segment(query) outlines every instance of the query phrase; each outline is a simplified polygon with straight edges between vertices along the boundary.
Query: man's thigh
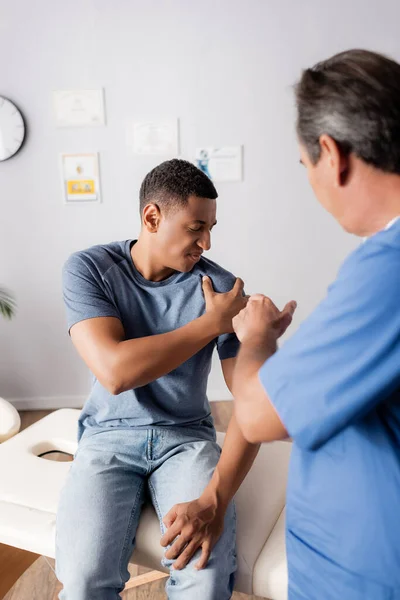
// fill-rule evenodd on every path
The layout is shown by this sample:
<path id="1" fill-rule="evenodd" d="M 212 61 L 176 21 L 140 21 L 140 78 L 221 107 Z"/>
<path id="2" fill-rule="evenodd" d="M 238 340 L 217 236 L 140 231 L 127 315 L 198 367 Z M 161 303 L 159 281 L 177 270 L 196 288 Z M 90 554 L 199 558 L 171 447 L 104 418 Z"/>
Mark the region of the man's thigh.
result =
<path id="1" fill-rule="evenodd" d="M 189 436 L 185 444 L 181 438 L 174 452 L 164 443 L 167 450 L 165 460 L 152 473 L 149 478 L 149 487 L 152 500 L 159 517 L 161 530 L 164 534 L 166 528 L 161 520 L 175 504 L 192 501 L 199 498 L 210 481 L 221 454 L 221 450 L 215 442 L 196 439 L 192 442 Z M 206 600 L 217 598 L 224 600 L 230 597 L 233 584 L 233 575 L 236 568 L 236 516 L 233 501 L 226 511 L 223 531 L 211 554 L 207 567 L 202 571 L 195 571 L 194 566 L 201 554 L 199 549 L 184 570 L 171 572 L 171 577 L 167 585 L 168 597 L 174 599 L 188 597 Z M 161 563 L 170 568 L 174 561 L 165 559 Z"/>
<path id="2" fill-rule="evenodd" d="M 153 504 L 160 520 L 161 531 L 165 533 L 165 527 L 162 521 L 163 518 L 175 504 L 183 503 L 198 499 L 204 491 L 211 479 L 221 454 L 221 449 L 215 441 L 192 439 L 189 432 L 186 439 L 180 432 L 178 442 L 174 447 L 174 438 L 171 434 L 171 440 L 163 438 L 164 461 L 158 456 L 159 465 L 151 474 L 148 481 L 149 489 Z M 224 543 L 234 551 L 235 543 L 236 519 L 233 501 L 226 511 L 224 536 Z M 158 444 L 154 444 L 155 450 Z"/>
<path id="3" fill-rule="evenodd" d="M 156 467 L 149 477 L 149 487 L 156 510 L 164 516 L 174 504 L 190 501 L 196 499 L 200 496 L 211 479 L 216 466 L 220 458 L 221 450 L 217 443 L 209 440 L 200 439 L 190 432 L 192 430 L 178 430 L 175 435 L 174 430 L 170 429 L 162 432 L 153 439 L 153 461 Z"/>

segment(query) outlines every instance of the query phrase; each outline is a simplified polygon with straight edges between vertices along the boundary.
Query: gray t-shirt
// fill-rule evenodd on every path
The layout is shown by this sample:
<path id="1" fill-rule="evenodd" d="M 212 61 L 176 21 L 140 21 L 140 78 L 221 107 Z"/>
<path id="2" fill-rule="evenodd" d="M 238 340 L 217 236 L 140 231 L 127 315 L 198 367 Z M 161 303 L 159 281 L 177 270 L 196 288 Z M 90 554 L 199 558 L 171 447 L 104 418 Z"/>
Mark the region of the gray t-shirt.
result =
<path id="1" fill-rule="evenodd" d="M 175 273 L 167 279 L 159 282 L 147 281 L 135 268 L 130 252 L 134 239 L 92 247 L 73 254 L 67 261 L 63 270 L 63 293 L 67 311 L 68 329 L 78 322 L 95 317 L 116 317 L 122 322 L 127 339 L 165 333 L 179 328 L 205 313 L 205 303 L 202 288 L 202 276 L 207 275 L 211 278 L 215 291 L 226 292 L 232 289 L 236 277 L 203 256 L 189 273 Z M 114 396 L 94 377 L 91 392 L 80 416 L 78 438 L 102 428 L 144 428 L 158 426 L 194 426 L 203 422 L 210 427 L 212 421 L 206 391 L 213 350 L 216 345 L 221 360 L 236 356 L 240 344 L 235 334 L 226 334 L 218 337 L 180 366 L 166 375 L 144 386 L 133 389 Z"/>

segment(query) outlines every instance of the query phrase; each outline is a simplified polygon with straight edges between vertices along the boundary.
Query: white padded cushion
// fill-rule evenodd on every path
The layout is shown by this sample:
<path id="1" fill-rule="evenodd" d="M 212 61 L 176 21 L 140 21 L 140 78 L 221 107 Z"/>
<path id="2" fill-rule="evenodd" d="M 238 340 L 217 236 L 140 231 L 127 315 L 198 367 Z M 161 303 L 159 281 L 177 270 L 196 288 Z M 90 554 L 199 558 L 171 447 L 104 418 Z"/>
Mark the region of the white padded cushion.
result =
<path id="1" fill-rule="evenodd" d="M 285 543 L 285 508 L 281 514 L 273 530 L 259 556 L 256 562 L 253 573 L 253 593 L 259 595 L 276 600 L 287 600 L 288 594 L 288 576 Z"/>
<path id="2" fill-rule="evenodd" d="M 19 414 L 18 413 L 14 406 L 2 398 L 0 398 L 0 444 L 13 436 L 19 431 L 21 423 Z"/>
<path id="3" fill-rule="evenodd" d="M 50 461 L 38 457 L 37 455 L 51 449 L 57 449 L 74 454 L 76 449 L 77 421 L 80 411 L 72 409 L 63 409 L 49 415 L 4 443 L 0 445 L 0 501 L 4 501 L 51 513 L 56 513 L 60 491 L 63 485 L 71 463 Z"/>
<path id="4" fill-rule="evenodd" d="M 291 442 L 274 442 L 261 446 L 259 453 L 250 471 L 236 494 L 235 499 L 237 510 L 237 535 L 238 569 L 236 576 L 237 589 L 248 594 L 252 594 L 253 568 L 285 505 L 287 475 L 291 449 Z M 281 600 L 275 598 L 271 596 L 271 600 Z"/>
<path id="5" fill-rule="evenodd" d="M 0 542 L 41 554 L 54 557 L 55 551 L 55 518 L 59 496 L 71 463 L 45 460 L 36 456 L 46 450 L 57 449 L 74 454 L 76 446 L 77 421 L 81 411 L 73 409 L 61 409 L 47 416 L 0 446 Z M 238 551 L 238 569 L 235 589 L 252 594 L 253 568 L 284 507 L 287 472 L 291 446 L 288 442 L 276 442 L 261 447 L 258 457 L 236 496 L 238 519 L 237 541 Z M 160 562 L 163 551 L 159 543 L 160 537 L 159 523 L 153 508 L 149 506 L 143 511 L 137 534 L 137 545 L 130 562 L 161 570 Z M 225 434 L 218 434 L 218 440 L 221 444 Z"/>
<path id="6" fill-rule="evenodd" d="M 0 543 L 1 543 L 42 555 L 55 558 L 55 530 L 56 514 L 31 508 L 26 506 L 8 502 L 0 501 Z"/>

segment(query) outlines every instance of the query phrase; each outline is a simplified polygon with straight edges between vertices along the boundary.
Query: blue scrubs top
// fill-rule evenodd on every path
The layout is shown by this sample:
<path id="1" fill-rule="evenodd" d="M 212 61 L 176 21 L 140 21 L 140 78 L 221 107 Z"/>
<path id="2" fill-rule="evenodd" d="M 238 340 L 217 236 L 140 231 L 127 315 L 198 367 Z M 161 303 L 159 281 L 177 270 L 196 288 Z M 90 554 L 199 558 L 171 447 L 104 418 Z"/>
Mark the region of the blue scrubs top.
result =
<path id="1" fill-rule="evenodd" d="M 289 600 L 400 600 L 400 219 L 391 226 L 368 239 L 348 257 L 323 301 L 287 343 L 262 366 L 259 377 L 283 424 L 294 441 L 288 482 L 286 543 L 289 573 Z"/>

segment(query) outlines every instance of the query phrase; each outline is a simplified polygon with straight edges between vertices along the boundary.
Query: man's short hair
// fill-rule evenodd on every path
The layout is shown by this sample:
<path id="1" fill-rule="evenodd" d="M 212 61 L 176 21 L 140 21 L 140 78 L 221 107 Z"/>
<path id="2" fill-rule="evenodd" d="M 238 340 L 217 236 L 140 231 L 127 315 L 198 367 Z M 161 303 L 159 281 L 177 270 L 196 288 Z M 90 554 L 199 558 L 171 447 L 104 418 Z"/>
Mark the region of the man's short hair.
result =
<path id="1" fill-rule="evenodd" d="M 215 199 L 219 196 L 211 180 L 199 169 L 193 164 L 187 161 L 179 159 L 173 159 L 162 163 L 149 172 L 142 183 L 140 190 L 140 214 L 142 215 L 144 207 L 150 203 L 154 203 L 165 209 L 178 208 L 183 206 L 187 203 L 189 196 L 195 196 L 203 198 Z"/>
<path id="2" fill-rule="evenodd" d="M 319 137 L 324 134 L 331 136 L 345 154 L 353 153 L 366 163 L 387 172 L 400 174 L 400 65 L 386 56 L 364 50 L 353 49 L 336 55 L 304 71 L 300 80 L 296 87 L 296 96 L 298 112 L 297 129 L 299 140 L 304 146 L 313 164 L 318 162 L 320 155 Z"/>

